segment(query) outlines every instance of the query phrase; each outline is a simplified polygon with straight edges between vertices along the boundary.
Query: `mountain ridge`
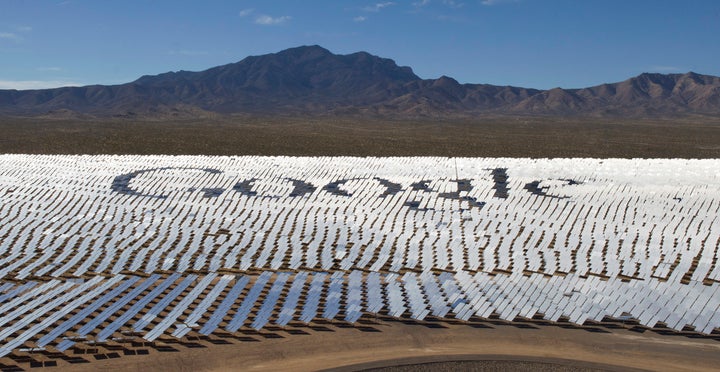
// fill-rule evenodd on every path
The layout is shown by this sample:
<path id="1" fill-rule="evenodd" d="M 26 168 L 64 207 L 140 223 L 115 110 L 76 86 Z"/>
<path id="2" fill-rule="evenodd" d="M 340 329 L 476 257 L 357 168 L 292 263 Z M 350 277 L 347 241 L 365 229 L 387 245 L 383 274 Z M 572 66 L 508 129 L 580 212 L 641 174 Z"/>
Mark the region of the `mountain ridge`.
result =
<path id="1" fill-rule="evenodd" d="M 34 90 L 0 90 L 0 114 L 17 116 L 68 115 L 105 117 L 142 116 L 196 116 L 246 113 L 251 114 L 354 115 L 414 117 L 458 117 L 484 115 L 593 116 L 610 117 L 654 117 L 692 115 L 720 115 L 720 77 L 694 73 L 676 74 L 644 73 L 623 81 L 576 89 L 555 88 L 547 90 L 485 84 L 462 84 L 448 76 L 432 79 L 420 79 L 410 67 L 399 66 L 392 60 L 361 52 L 339 56 L 317 45 L 291 48 L 275 53 L 247 57 L 239 61 L 196 72 L 186 71 L 168 72 L 156 75 L 144 75 L 132 82 L 116 85 L 95 85 Z"/>

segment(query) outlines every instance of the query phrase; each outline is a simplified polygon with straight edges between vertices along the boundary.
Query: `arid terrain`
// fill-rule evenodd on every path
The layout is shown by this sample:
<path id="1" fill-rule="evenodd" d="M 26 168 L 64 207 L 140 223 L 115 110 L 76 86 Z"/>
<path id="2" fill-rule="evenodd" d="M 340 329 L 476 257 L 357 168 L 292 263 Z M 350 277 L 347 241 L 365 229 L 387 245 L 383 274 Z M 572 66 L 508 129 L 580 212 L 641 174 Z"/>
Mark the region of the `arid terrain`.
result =
<path id="1" fill-rule="evenodd" d="M 95 85 L 33 90 L 0 90 L 0 114 L 29 116 L 48 115 L 71 115 L 103 117 L 194 116 L 200 115 L 239 114 L 338 116 L 359 115 L 370 117 L 377 115 L 396 118 L 421 117 L 452 118 L 473 118 L 479 115 L 524 115 L 629 118 L 660 118 L 703 114 L 718 116 L 720 97 L 720 77 L 692 72 L 667 74 L 645 73 L 617 82 L 607 81 L 599 85 L 577 89 L 556 88 L 545 90 L 504 85 L 478 84 L 462 84 L 451 77 L 443 76 L 436 79 L 422 79 L 414 73 L 411 67 L 397 65 L 394 60 L 362 52 L 344 55 L 335 54 L 319 45 L 291 48 L 275 53 L 247 57 L 239 61 L 199 71 L 179 71 L 143 76 L 131 82 L 117 85 Z"/>
<path id="2" fill-rule="evenodd" d="M 480 157 L 526 157 L 713 158 L 720 157 L 720 118 L 702 116 L 673 119 L 639 119 L 516 117 L 485 117 L 461 120 L 406 119 L 399 120 L 343 117 L 292 117 L 215 116 L 203 119 L 112 119 L 0 118 L 0 153 L 65 154 L 194 154 L 217 155 L 278 155 L 301 156 L 326 155 L 366 156 L 457 156 Z"/>
<path id="3" fill-rule="evenodd" d="M 392 371 L 415 370 L 420 365 L 431 366 L 427 370 L 539 370 L 624 371 L 639 370 L 670 371 L 713 371 L 720 362 L 720 343 L 718 337 L 693 338 L 692 333 L 664 335 L 662 330 L 652 331 L 621 324 L 610 323 L 580 327 L 568 324 L 548 325 L 544 321 L 508 322 L 497 320 L 473 321 L 466 323 L 433 320 L 421 322 L 396 320 L 383 316 L 376 318 L 367 316 L 354 326 L 342 322 L 292 323 L 287 327 L 279 327 L 240 335 L 217 333 L 205 339 L 184 343 L 171 343 L 169 349 L 162 347 L 163 342 L 150 343 L 137 349 L 149 351 L 148 355 L 105 356 L 113 353 L 122 355 L 122 351 L 91 350 L 94 354 L 76 354 L 91 362 L 83 364 L 62 364 L 63 370 L 74 371 L 114 370 L 199 371 L 268 370 L 278 371 L 323 370 L 349 371 L 358 370 L 378 370 Z M 414 365 L 412 370 L 402 366 Z"/>

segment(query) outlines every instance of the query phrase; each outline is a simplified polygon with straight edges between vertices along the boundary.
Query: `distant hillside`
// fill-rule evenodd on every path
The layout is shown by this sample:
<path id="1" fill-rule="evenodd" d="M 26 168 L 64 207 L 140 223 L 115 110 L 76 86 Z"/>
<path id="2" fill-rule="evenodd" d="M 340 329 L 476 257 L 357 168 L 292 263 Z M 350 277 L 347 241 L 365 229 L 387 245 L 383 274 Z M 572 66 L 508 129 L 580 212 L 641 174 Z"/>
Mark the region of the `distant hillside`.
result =
<path id="1" fill-rule="evenodd" d="M 345 55 L 336 55 L 319 46 L 303 46 L 272 54 L 248 57 L 238 62 L 198 72 L 180 71 L 142 77 L 131 83 L 109 86 L 98 85 L 37 90 L 0 90 L 0 114 L 22 116 L 54 115 L 59 116 L 168 116 L 227 114 L 232 113 L 337 115 L 355 115 L 455 117 L 482 115 L 619 116 L 628 117 L 654 117 L 693 114 L 720 115 L 720 78 L 693 73 L 679 74 L 642 74 L 622 82 L 581 89 L 559 89 L 543 90 L 481 84 L 461 84 L 449 77 L 424 80 L 415 75 L 411 68 L 397 66 L 394 61 L 361 52 Z"/>

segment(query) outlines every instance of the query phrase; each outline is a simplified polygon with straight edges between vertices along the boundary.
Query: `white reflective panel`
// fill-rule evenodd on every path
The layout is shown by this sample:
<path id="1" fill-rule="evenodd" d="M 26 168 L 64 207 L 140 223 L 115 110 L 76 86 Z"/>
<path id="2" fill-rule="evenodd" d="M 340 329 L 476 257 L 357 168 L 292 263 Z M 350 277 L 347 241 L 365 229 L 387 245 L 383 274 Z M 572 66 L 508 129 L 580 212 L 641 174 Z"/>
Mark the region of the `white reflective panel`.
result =
<path id="1" fill-rule="evenodd" d="M 539 317 L 552 321 L 564 319 L 577 324 L 606 319 L 632 319 L 649 328 L 661 324 L 678 331 L 687 326 L 707 335 L 720 326 L 720 171 L 720 160 L 650 159 L 580 159 L 277 157 L 155 156 L 62 156 L 0 155 L 0 336 L 3 356 L 26 342 L 66 350 L 77 343 L 103 341 L 135 331 L 148 341 L 163 336 L 181 337 L 252 327 L 260 330 L 270 324 L 285 326 L 296 320 L 308 323 L 319 318 L 356 322 L 364 315 L 382 313 L 421 320 L 428 316 L 465 320 L 495 316 L 505 320 Z"/>

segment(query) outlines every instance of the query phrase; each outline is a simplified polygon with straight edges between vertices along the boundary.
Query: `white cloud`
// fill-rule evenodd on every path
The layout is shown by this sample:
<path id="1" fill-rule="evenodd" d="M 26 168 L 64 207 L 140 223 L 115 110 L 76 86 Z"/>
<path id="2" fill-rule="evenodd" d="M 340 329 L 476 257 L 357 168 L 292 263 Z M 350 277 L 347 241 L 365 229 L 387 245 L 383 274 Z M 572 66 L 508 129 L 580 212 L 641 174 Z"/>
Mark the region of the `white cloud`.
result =
<path id="1" fill-rule="evenodd" d="M 21 32 L 29 32 L 33 30 L 33 28 L 29 26 L 19 26 L 21 27 L 17 27 L 17 30 Z"/>
<path id="2" fill-rule="evenodd" d="M 240 11 L 239 14 L 240 17 L 245 17 L 253 13 L 254 11 L 254 9 L 250 8 L 249 9 L 245 9 Z"/>
<path id="3" fill-rule="evenodd" d="M 428 5 L 430 2 L 430 0 L 423 0 L 419 1 L 413 2 L 413 5 L 417 7 L 422 7 Z"/>
<path id="4" fill-rule="evenodd" d="M 260 15 L 255 19 L 255 23 L 261 25 L 276 25 L 284 23 L 292 18 L 290 16 L 270 17 L 272 16 L 264 15 Z"/>
<path id="5" fill-rule="evenodd" d="M 483 5 L 490 6 L 502 3 L 517 2 L 521 0 L 484 0 L 481 2 Z"/>
<path id="6" fill-rule="evenodd" d="M 56 88 L 60 87 L 75 86 L 80 86 L 85 85 L 75 82 L 66 81 L 50 80 L 48 81 L 32 80 L 12 81 L 4 80 L 0 80 L 0 89 L 15 89 L 19 90 L 38 89 Z"/>
<path id="7" fill-rule="evenodd" d="M 362 22 L 366 20 L 367 20 L 367 18 L 363 16 L 356 16 L 358 17 L 354 17 L 353 20 L 355 22 Z"/>
<path id="8" fill-rule="evenodd" d="M 377 3 L 371 6 L 368 6 L 362 9 L 365 11 L 370 12 L 378 12 L 385 8 L 396 4 L 393 2 L 384 2 L 382 3 Z"/>
<path id="9" fill-rule="evenodd" d="M 15 41 L 20 41 L 20 37 L 17 34 L 8 32 L 0 32 L 0 39 L 10 40 Z"/>
<path id="10" fill-rule="evenodd" d="M 57 72 L 62 71 L 62 68 L 58 67 L 40 67 L 36 68 L 37 71 L 46 72 Z"/>
<path id="11" fill-rule="evenodd" d="M 459 8 L 465 5 L 464 4 L 464 3 L 453 0 L 443 0 L 443 4 L 453 8 Z M 483 5 L 486 1 L 497 1 L 495 0 L 487 0 L 483 1 Z"/>

